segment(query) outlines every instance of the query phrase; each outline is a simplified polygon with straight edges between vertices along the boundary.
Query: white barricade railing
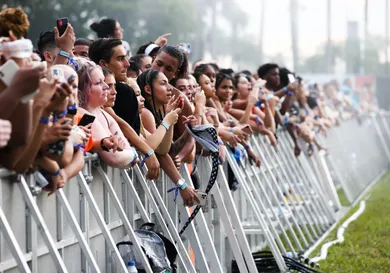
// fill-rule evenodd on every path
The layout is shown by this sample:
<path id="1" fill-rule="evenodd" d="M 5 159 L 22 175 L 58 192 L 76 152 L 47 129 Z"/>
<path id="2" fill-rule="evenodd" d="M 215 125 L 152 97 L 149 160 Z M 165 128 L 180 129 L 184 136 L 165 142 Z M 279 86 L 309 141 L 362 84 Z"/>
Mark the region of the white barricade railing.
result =
<path id="1" fill-rule="evenodd" d="M 95 155 L 86 157 L 85 169 L 48 199 L 36 184 L 32 175 L 13 175 L 5 170 L 0 170 L 0 230 L 0 272 L 95 272 L 127 272 L 116 244 L 127 234 L 148 273 L 152 271 L 140 246 L 136 242 L 134 230 L 147 222 L 156 223 L 164 236 L 174 243 L 178 252 L 177 263 L 179 273 L 235 272 L 250 273 L 258 272 L 253 253 L 269 248 L 281 272 L 288 272 L 288 266 L 284 257 L 298 257 L 318 240 L 339 219 L 336 213 L 341 207 L 338 192 L 342 188 L 351 203 L 364 191 L 375 178 L 387 170 L 390 160 L 389 146 L 390 142 L 389 115 L 384 114 L 367 118 L 360 127 L 355 121 L 347 121 L 338 128 L 332 129 L 327 138 L 317 137 L 329 150 L 329 154 L 317 153 L 311 157 L 302 153 L 297 159 L 294 155 L 292 141 L 285 131 L 278 133 L 278 150 L 274 149 L 263 136 L 251 137 L 251 146 L 262 161 L 261 168 L 254 167 L 245 161 L 238 162 L 228 150 L 227 164 L 219 167 L 218 181 L 211 190 L 207 204 L 180 238 L 178 232 L 189 217 L 191 210 L 183 206 L 180 197 L 174 203 L 172 195 L 166 192 L 173 185 L 165 175 L 158 181 L 146 181 L 143 171 L 137 166 L 131 170 L 105 169 Z M 205 188 L 211 171 L 210 158 L 199 158 L 197 167 L 201 177 L 201 190 Z M 181 174 L 188 184 L 192 184 L 188 168 L 184 163 Z M 234 178 L 240 185 L 235 192 L 230 191 L 229 181 Z"/>

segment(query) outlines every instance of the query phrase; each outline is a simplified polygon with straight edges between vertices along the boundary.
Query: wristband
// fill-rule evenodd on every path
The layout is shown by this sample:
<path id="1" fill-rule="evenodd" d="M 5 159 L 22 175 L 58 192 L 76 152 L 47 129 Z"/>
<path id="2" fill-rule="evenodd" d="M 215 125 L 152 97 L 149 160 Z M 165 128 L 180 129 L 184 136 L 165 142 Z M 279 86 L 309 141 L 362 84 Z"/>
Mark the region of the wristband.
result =
<path id="1" fill-rule="evenodd" d="M 63 57 L 67 58 L 69 63 L 70 63 L 74 66 L 76 73 L 78 70 L 78 63 L 72 58 L 68 52 L 61 50 L 59 50 L 58 55 Z"/>
<path id="2" fill-rule="evenodd" d="M 138 157 L 138 156 L 137 152 L 133 149 L 134 153 L 134 157 L 133 160 L 129 163 L 132 164 Z"/>
<path id="3" fill-rule="evenodd" d="M 256 107 L 260 107 L 262 103 L 262 101 L 260 100 L 256 102 L 254 106 Z"/>
<path id="4" fill-rule="evenodd" d="M 163 121 L 162 120 L 161 124 L 166 130 L 167 132 L 169 130 L 170 126 L 166 123 Z"/>
<path id="5" fill-rule="evenodd" d="M 234 128 L 232 127 L 230 127 L 230 132 L 234 134 Z"/>
<path id="6" fill-rule="evenodd" d="M 183 190 L 187 188 L 188 186 L 189 185 L 185 182 L 183 182 L 185 183 L 180 186 L 180 190 Z"/>
<path id="7" fill-rule="evenodd" d="M 229 122 L 231 127 L 233 127 L 234 121 L 232 119 L 228 119 L 227 122 Z"/>
<path id="8" fill-rule="evenodd" d="M 249 150 L 250 148 L 250 146 L 248 145 L 246 145 L 244 146 L 245 150 Z"/>
<path id="9" fill-rule="evenodd" d="M 257 116 L 256 115 L 255 121 L 257 125 L 264 125 L 264 122 Z"/>
<path id="10" fill-rule="evenodd" d="M 40 123 L 44 124 L 48 124 L 50 120 L 48 117 L 41 117 L 39 121 Z"/>
<path id="11" fill-rule="evenodd" d="M 148 153 L 147 153 L 143 155 L 147 158 L 153 155 L 155 152 L 152 148 Z"/>
<path id="12" fill-rule="evenodd" d="M 287 87 L 284 87 L 283 89 L 286 95 L 288 95 L 292 96 L 294 93 L 295 92 L 289 91 Z"/>
<path id="13" fill-rule="evenodd" d="M 68 62 L 69 62 L 74 66 L 76 73 L 78 70 L 78 64 L 72 57 L 68 57 Z"/>
<path id="14" fill-rule="evenodd" d="M 61 57 L 69 58 L 70 56 L 71 55 L 67 52 L 62 50 L 59 50 L 58 55 L 63 56 Z"/>
<path id="15" fill-rule="evenodd" d="M 141 162 L 140 167 L 142 168 L 145 163 L 146 159 L 153 155 L 155 152 L 152 148 L 148 153 L 144 154 L 144 158 L 143 159 Z"/>
<path id="16" fill-rule="evenodd" d="M 218 141 L 218 145 L 223 145 L 225 144 L 221 141 Z"/>
<path id="17" fill-rule="evenodd" d="M 49 174 L 52 176 L 55 177 L 59 175 L 61 170 L 60 168 L 57 172 Z"/>
<path id="18" fill-rule="evenodd" d="M 103 140 L 111 137 L 104 137 L 106 138 L 102 138 L 100 144 L 101 147 L 103 151 L 109 152 L 111 150 L 105 146 L 103 141 L 105 141 Z"/>

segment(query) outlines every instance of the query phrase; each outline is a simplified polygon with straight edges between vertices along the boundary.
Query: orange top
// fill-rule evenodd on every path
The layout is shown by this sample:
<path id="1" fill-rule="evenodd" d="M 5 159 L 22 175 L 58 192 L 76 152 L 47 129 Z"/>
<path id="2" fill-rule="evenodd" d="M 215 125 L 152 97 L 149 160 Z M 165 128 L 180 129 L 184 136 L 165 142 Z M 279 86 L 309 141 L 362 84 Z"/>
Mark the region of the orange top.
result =
<path id="1" fill-rule="evenodd" d="M 93 140 L 91 135 L 89 138 L 89 139 L 84 148 L 84 151 L 87 152 L 91 150 L 93 146 Z M 78 113 L 76 113 L 76 115 L 74 117 L 75 124 L 78 124 L 80 121 L 83 115 L 82 115 Z"/>

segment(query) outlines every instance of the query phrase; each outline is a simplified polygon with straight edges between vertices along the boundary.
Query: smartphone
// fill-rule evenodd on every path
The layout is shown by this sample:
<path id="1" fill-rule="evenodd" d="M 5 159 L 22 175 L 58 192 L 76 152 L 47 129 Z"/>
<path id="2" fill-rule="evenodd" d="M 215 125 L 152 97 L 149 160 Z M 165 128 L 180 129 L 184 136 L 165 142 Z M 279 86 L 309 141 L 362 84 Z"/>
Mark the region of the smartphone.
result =
<path id="1" fill-rule="evenodd" d="M 194 203 L 197 205 L 205 206 L 207 203 L 207 196 L 209 196 L 205 193 L 201 192 L 197 192 L 197 196 L 199 197 L 200 201 L 199 205 L 198 203 Z"/>
<path id="2" fill-rule="evenodd" d="M 181 44 L 180 44 L 178 48 L 181 50 L 182 50 L 182 52 L 186 54 L 190 54 L 191 52 L 191 44 L 189 43 L 183 43 Z"/>
<path id="3" fill-rule="evenodd" d="M 11 83 L 14 76 L 19 69 L 19 67 L 17 63 L 14 60 L 10 59 L 0 67 L 0 80 L 7 86 L 9 86 Z"/>
<path id="4" fill-rule="evenodd" d="M 57 19 L 57 27 L 59 32 L 59 36 L 61 37 L 67 28 L 69 21 L 67 17 L 63 17 L 65 18 L 61 18 Z"/>
<path id="5" fill-rule="evenodd" d="M 65 78 L 63 69 L 59 68 L 53 68 L 51 73 L 53 77 L 59 79 L 61 83 L 62 82 L 65 82 Z"/>
<path id="6" fill-rule="evenodd" d="M 80 121 L 79 120 L 78 126 L 86 126 L 94 122 L 95 118 L 95 116 L 87 114 L 84 114 Z"/>
<path id="7" fill-rule="evenodd" d="M 290 83 L 292 83 L 296 81 L 296 80 L 293 74 L 289 73 L 291 74 L 288 74 L 288 78 Z"/>

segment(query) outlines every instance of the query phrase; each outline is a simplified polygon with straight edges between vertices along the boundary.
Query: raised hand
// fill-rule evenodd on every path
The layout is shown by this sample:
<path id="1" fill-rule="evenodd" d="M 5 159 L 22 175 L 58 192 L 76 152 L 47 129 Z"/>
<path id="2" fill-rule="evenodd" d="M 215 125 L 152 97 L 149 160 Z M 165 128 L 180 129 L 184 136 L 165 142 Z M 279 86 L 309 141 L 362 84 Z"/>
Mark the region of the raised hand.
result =
<path id="1" fill-rule="evenodd" d="M 161 47 L 165 45 L 166 45 L 168 40 L 167 39 L 170 35 L 171 37 L 171 33 L 167 33 L 163 34 L 156 39 L 154 43 Z"/>
<path id="2" fill-rule="evenodd" d="M 55 36 L 55 40 L 57 47 L 61 50 L 71 53 L 72 51 L 75 40 L 75 35 L 73 27 L 71 25 L 69 23 L 65 31 L 62 36 L 59 36 L 59 32 L 57 27 L 54 28 Z"/>
<path id="3" fill-rule="evenodd" d="M 195 93 L 194 100 L 195 105 L 198 106 L 198 105 L 201 106 L 205 106 L 206 102 L 206 97 L 204 92 L 202 89 L 202 91 Z"/>
<path id="4" fill-rule="evenodd" d="M 49 144 L 54 143 L 60 140 L 64 141 L 68 140 L 71 134 L 72 126 L 66 123 L 71 120 L 65 116 L 54 123 L 52 126 L 47 128 L 43 135 L 43 139 L 42 142 L 45 146 Z"/>
<path id="5" fill-rule="evenodd" d="M 168 113 L 172 111 L 178 107 L 180 98 L 181 96 L 176 97 L 175 94 L 168 102 L 166 105 L 166 112 Z"/>
<path id="6" fill-rule="evenodd" d="M 191 127 L 195 127 L 193 126 L 199 125 L 199 123 L 197 119 L 194 115 L 191 115 L 187 117 L 183 116 L 183 123 L 185 124 L 187 124 Z"/>
<path id="7" fill-rule="evenodd" d="M 180 114 L 181 110 L 180 108 L 176 108 L 176 109 L 170 112 L 164 117 L 163 121 L 166 123 L 170 126 L 171 126 L 177 123 L 179 116 L 179 112 Z"/>

